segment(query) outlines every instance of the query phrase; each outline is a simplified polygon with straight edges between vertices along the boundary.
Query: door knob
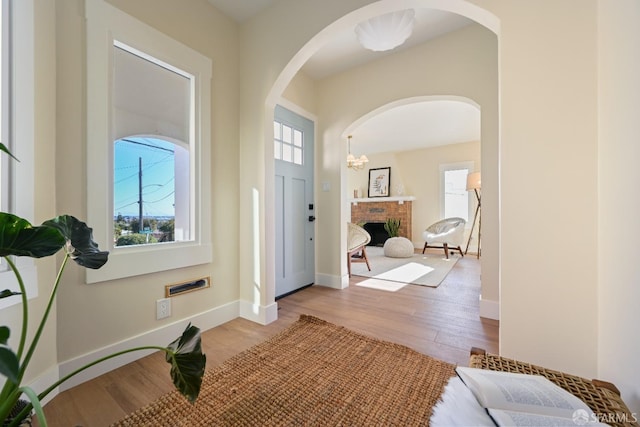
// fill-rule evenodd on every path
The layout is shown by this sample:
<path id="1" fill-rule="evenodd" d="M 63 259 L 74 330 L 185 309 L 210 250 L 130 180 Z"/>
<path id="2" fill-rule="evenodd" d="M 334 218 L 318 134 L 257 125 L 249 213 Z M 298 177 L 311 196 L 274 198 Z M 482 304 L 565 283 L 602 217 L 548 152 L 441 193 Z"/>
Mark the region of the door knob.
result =
<path id="1" fill-rule="evenodd" d="M 308 221 L 311 222 L 315 221 L 316 217 L 312 215 L 311 215 L 308 217 Z"/>

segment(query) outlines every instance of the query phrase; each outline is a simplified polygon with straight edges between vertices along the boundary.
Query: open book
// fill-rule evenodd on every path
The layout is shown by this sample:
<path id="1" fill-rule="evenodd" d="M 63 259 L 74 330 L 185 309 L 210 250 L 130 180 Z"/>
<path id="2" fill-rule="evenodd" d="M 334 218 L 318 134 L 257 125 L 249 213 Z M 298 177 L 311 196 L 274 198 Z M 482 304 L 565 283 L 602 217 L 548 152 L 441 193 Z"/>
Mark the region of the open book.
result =
<path id="1" fill-rule="evenodd" d="M 471 391 L 479 402 L 487 411 L 498 426 L 561 426 L 604 425 L 598 422 L 597 417 L 589 407 L 580 399 L 553 383 L 543 376 L 504 372 L 462 367 L 457 367 L 456 371 L 459 377 Z"/>

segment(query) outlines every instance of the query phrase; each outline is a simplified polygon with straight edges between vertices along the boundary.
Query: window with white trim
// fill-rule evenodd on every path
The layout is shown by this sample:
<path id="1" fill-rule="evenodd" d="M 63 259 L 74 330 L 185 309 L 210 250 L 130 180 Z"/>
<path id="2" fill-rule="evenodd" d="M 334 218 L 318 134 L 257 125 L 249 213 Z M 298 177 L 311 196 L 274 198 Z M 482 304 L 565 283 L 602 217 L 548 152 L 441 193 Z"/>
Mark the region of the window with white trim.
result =
<path id="1" fill-rule="evenodd" d="M 3 212 L 9 212 L 19 216 L 33 223 L 34 217 L 34 130 L 35 126 L 34 113 L 34 46 L 35 40 L 34 17 L 34 0 L 2 0 L 0 9 L 1 33 L 0 51 L 1 71 L 1 106 L 0 121 L 2 142 L 20 161 L 11 160 L 4 154 L 0 155 L 0 207 Z M 30 299 L 38 296 L 37 279 L 37 271 L 33 259 L 26 257 L 17 257 L 15 262 L 20 271 L 25 285 L 27 296 Z M 13 273 L 5 267 L 0 272 L 1 289 L 20 290 Z M 20 303 L 21 299 L 17 297 L 0 299 L 0 308 Z"/>
<path id="2" fill-rule="evenodd" d="M 110 251 L 109 262 L 99 270 L 87 270 L 87 282 L 92 283 L 196 265 L 211 262 L 210 203 L 209 190 L 202 187 L 210 181 L 210 111 L 211 59 L 169 37 L 102 0 L 86 0 L 87 34 L 87 159 L 88 223 L 93 229 L 95 242 Z M 127 244 L 118 244 L 119 209 L 124 209 L 129 197 L 131 206 L 137 205 L 137 222 L 142 208 L 142 224 L 137 227 L 146 240 Z M 129 196 L 124 186 L 117 185 L 126 181 L 126 177 L 118 175 L 122 168 L 133 167 L 131 182 L 139 189 Z M 151 219 L 174 216 L 173 229 L 165 235 Z M 146 149 L 147 154 L 129 152 L 129 159 L 119 155 L 125 145 Z M 151 163 L 170 162 L 163 174 L 153 176 Z M 172 198 L 173 211 L 167 206 L 154 212 L 151 202 L 167 201 Z M 152 198 L 155 189 L 159 197 Z"/>
<path id="3" fill-rule="evenodd" d="M 464 219 L 468 222 L 470 215 L 470 194 L 466 189 L 466 181 L 468 173 L 473 170 L 473 162 L 464 162 L 460 163 L 440 165 L 441 181 L 441 200 L 442 218 L 460 217 Z"/>
<path id="4" fill-rule="evenodd" d="M 114 243 L 116 247 L 144 244 L 167 243 L 191 240 L 194 233 L 191 218 L 193 194 L 190 160 L 195 151 L 195 144 L 190 139 L 190 113 L 193 108 L 193 87 L 196 77 L 175 66 L 115 40 L 114 45 L 113 107 L 114 151 L 113 191 L 114 195 Z"/>
<path id="5" fill-rule="evenodd" d="M 275 120 L 274 121 L 274 158 L 280 160 L 298 165 L 303 165 L 304 154 L 303 137 L 303 132 L 288 125 Z"/>

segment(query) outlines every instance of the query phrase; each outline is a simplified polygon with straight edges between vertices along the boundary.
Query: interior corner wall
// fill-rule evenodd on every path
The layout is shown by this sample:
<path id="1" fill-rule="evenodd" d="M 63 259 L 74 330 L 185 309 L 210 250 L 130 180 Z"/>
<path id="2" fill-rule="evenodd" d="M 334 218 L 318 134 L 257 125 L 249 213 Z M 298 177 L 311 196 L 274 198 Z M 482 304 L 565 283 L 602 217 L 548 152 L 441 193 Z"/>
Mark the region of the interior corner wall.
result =
<path id="1" fill-rule="evenodd" d="M 211 104 L 212 117 L 202 118 L 211 121 L 211 158 L 203 159 L 203 167 L 211 169 L 211 182 L 203 182 L 203 190 L 212 193 L 211 218 L 202 219 L 211 222 L 213 253 L 213 263 L 87 285 L 84 270 L 74 265 L 67 267 L 57 300 L 57 314 L 58 356 L 60 361 L 67 362 L 115 344 L 169 328 L 202 313 L 207 313 L 236 302 L 239 298 L 238 281 L 240 247 L 238 243 L 239 216 L 238 209 L 238 174 L 239 152 L 238 148 L 239 38 L 237 24 L 217 11 L 207 1 L 189 0 L 177 2 L 173 0 L 111 0 L 110 4 L 212 59 Z M 91 165 L 86 165 L 85 82 L 86 59 L 85 20 L 82 1 L 57 1 L 56 6 L 56 55 L 57 59 L 56 108 L 56 200 L 58 211 L 86 219 L 86 193 L 92 189 L 86 187 L 86 174 L 91 172 Z M 171 298 L 172 314 L 168 319 L 156 320 L 156 300 L 165 298 L 165 286 L 207 276 L 211 278 L 211 288 Z M 171 342 L 175 336 L 162 336 L 160 344 Z"/>
<path id="2" fill-rule="evenodd" d="M 283 98 L 297 106 L 310 114 L 315 114 L 317 109 L 316 104 L 316 82 L 300 70 L 284 91 Z"/>
<path id="3" fill-rule="evenodd" d="M 640 170 L 637 165 L 640 154 L 639 134 L 640 92 L 640 27 L 636 24 L 640 19 L 640 3 L 634 0 L 622 0 L 614 2 L 599 0 L 598 8 L 599 115 L 598 119 L 599 133 L 599 172 L 598 279 L 599 283 L 598 338 L 598 378 L 614 382 L 632 411 L 640 417 L 640 370 L 637 363 L 640 358 L 640 339 L 637 332 L 637 326 L 640 322 L 640 311 L 638 305 L 640 297 L 640 265 L 634 261 L 636 250 L 636 236 L 640 235 L 640 200 L 637 196 L 637 187 L 640 182 Z"/>

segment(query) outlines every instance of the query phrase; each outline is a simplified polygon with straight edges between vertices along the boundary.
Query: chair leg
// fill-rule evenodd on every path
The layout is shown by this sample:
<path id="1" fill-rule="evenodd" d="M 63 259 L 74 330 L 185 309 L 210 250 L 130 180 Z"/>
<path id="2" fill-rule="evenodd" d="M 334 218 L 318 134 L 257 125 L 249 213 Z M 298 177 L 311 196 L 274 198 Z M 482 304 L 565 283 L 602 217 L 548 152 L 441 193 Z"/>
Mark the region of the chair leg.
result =
<path id="1" fill-rule="evenodd" d="M 444 250 L 446 258 L 447 260 L 449 257 L 449 250 L 448 245 L 447 243 L 443 243 Z"/>
<path id="2" fill-rule="evenodd" d="M 368 270 L 371 271 L 370 265 L 368 259 L 366 252 L 366 249 L 363 245 L 362 250 L 362 256 L 366 263 Z"/>
<path id="3" fill-rule="evenodd" d="M 428 242 L 425 242 L 422 252 L 422 254 L 424 254 L 428 244 Z"/>
<path id="4" fill-rule="evenodd" d="M 457 249 L 460 253 L 461 257 L 464 257 L 464 254 L 461 248 L 461 246 L 456 247 L 458 248 L 454 248 Z"/>
<path id="5" fill-rule="evenodd" d="M 351 255 L 348 251 L 347 254 L 347 261 L 348 273 L 348 277 L 351 277 Z"/>

